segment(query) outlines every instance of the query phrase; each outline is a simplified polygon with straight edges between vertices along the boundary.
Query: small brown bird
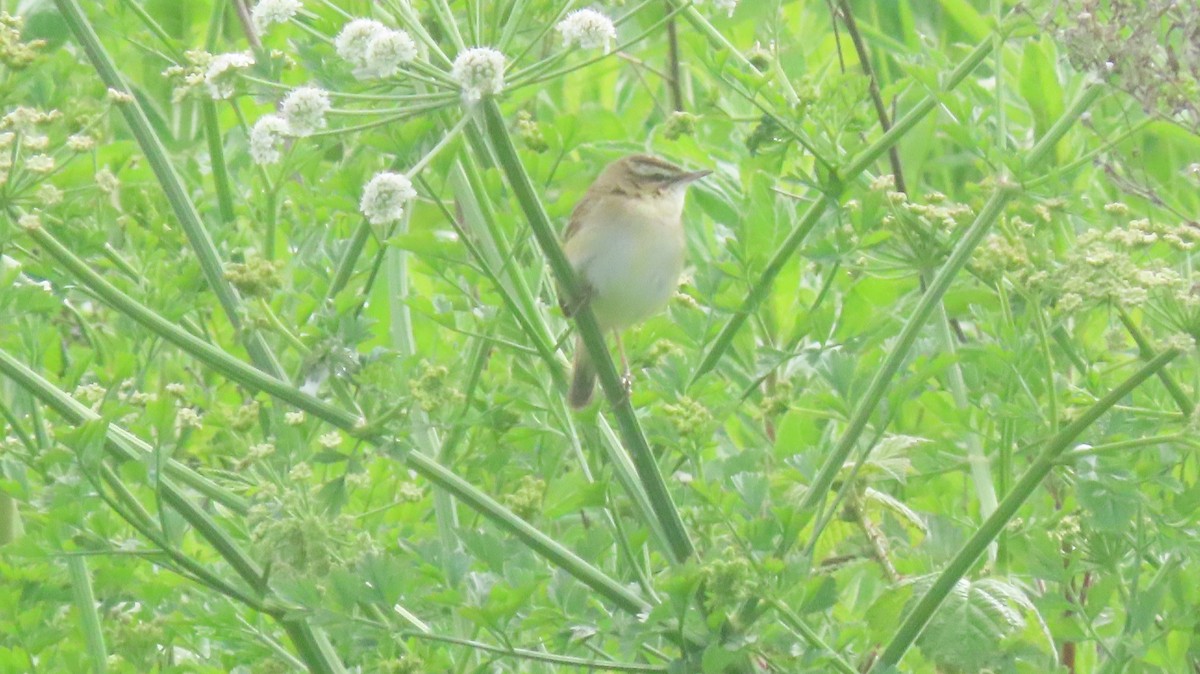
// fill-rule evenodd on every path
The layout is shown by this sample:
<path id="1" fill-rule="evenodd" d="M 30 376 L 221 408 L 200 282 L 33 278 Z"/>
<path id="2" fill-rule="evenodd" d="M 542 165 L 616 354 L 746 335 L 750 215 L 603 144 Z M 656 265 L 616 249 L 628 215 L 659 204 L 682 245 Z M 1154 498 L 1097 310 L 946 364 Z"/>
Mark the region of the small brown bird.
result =
<path id="1" fill-rule="evenodd" d="M 712 172 L 707 170 L 689 171 L 652 156 L 636 154 L 613 161 L 598 176 L 574 210 L 564 236 L 564 251 L 583 287 L 583 302 L 589 303 L 602 332 L 613 330 L 625 373 L 625 384 L 629 386 L 629 370 L 620 339 L 620 331 L 662 310 L 675 293 L 684 261 L 685 241 L 681 218 L 687 186 Z M 584 408 L 591 400 L 596 374 L 585 346 L 577 337 L 573 374 L 567 400 L 574 409 Z M 568 318 L 579 307 L 562 305 Z"/>

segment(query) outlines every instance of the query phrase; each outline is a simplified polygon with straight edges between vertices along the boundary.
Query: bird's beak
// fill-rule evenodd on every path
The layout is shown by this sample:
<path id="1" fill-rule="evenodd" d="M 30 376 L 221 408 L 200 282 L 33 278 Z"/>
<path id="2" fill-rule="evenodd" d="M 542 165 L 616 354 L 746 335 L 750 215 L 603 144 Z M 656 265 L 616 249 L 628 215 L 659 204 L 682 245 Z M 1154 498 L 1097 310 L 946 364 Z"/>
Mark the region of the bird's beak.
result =
<path id="1" fill-rule="evenodd" d="M 698 171 L 688 172 L 680 175 L 673 181 L 677 184 L 685 185 L 700 179 L 712 173 L 712 170 L 700 170 Z"/>

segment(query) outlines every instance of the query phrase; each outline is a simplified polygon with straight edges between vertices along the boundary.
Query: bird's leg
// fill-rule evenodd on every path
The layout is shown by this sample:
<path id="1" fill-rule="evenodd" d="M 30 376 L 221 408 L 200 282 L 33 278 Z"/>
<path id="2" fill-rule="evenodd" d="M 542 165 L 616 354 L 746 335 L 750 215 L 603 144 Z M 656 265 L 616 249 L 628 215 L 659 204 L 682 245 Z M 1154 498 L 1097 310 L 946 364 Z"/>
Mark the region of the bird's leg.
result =
<path id="1" fill-rule="evenodd" d="M 627 395 L 631 394 L 632 390 L 632 376 L 619 331 L 614 331 L 615 339 L 619 354 L 622 367 L 622 372 L 621 383 Z"/>
<path id="2" fill-rule="evenodd" d="M 561 292 L 559 305 L 564 316 L 568 318 L 572 318 L 578 310 L 589 303 L 594 294 L 594 290 L 589 284 L 583 283 L 579 297 L 572 302 L 563 296 Z"/>

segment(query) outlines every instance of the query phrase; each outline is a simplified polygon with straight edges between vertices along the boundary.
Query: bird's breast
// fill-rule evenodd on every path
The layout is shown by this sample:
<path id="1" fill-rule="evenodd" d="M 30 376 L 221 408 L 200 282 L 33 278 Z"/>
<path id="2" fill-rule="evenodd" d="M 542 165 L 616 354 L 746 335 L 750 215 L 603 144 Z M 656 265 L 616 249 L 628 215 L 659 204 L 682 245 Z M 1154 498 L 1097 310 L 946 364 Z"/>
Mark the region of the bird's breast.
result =
<path id="1" fill-rule="evenodd" d="M 592 289 L 592 308 L 602 329 L 620 329 L 641 321 L 663 309 L 676 291 L 684 260 L 685 240 L 680 219 L 682 204 L 666 198 L 633 200 L 626 198 L 613 198 L 597 204 L 579 230 L 567 244 L 567 253 L 571 263 Z"/>

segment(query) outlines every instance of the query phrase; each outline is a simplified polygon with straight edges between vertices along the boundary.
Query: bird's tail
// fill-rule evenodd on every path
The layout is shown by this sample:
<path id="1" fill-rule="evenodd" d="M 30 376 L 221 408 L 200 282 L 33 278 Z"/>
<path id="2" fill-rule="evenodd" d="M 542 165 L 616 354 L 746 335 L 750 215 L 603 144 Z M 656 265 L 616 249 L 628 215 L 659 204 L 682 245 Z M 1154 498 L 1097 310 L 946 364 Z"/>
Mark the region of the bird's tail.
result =
<path id="1" fill-rule="evenodd" d="M 577 337 L 572 377 L 568 395 L 568 401 L 571 407 L 577 410 L 586 407 L 592 398 L 596 374 L 586 347 Z"/>

